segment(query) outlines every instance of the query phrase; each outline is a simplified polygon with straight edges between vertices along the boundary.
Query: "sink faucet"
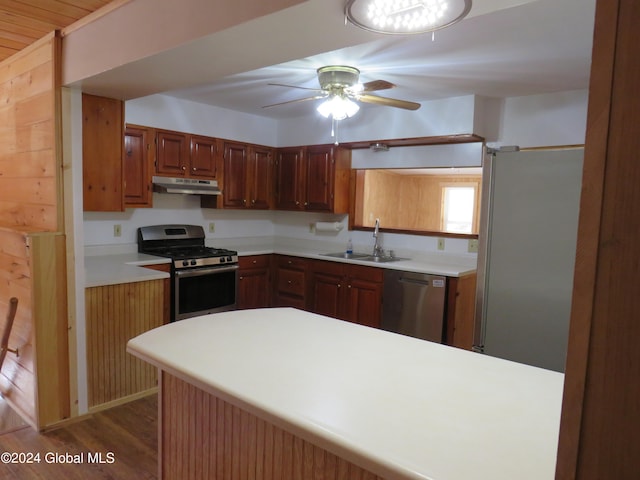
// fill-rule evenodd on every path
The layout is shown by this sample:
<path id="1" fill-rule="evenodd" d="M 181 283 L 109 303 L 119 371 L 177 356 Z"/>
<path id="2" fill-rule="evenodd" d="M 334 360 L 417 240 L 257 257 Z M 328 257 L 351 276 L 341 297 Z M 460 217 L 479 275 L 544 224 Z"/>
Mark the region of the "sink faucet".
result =
<path id="1" fill-rule="evenodd" d="M 379 218 L 376 218 L 374 228 L 373 236 L 375 240 L 373 248 L 373 253 L 371 254 L 375 257 L 379 257 L 383 256 L 383 249 L 381 245 L 379 245 L 378 239 L 380 222 Z"/>

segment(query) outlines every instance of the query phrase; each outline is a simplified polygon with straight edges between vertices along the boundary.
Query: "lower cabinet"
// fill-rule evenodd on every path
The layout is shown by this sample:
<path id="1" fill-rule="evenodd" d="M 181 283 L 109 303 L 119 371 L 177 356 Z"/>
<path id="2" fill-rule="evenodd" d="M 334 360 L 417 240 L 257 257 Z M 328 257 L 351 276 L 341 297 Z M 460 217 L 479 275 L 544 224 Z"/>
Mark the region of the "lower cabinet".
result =
<path id="1" fill-rule="evenodd" d="M 127 353 L 126 346 L 128 340 L 142 333 L 162 325 L 164 313 L 164 280 L 155 280 L 87 288 L 85 296 L 86 312 L 88 403 L 90 408 L 105 408 L 140 396 L 157 387 L 157 375 L 155 367 Z"/>
<path id="2" fill-rule="evenodd" d="M 258 255 L 239 258 L 240 272 L 239 279 L 238 308 L 242 309 L 267 307 L 272 305 L 277 307 L 288 306 L 376 328 L 381 326 L 382 313 L 384 268 L 321 260 L 315 260 L 285 255 Z M 447 282 L 447 292 L 445 317 L 446 335 L 445 344 L 471 350 L 473 341 L 476 283 L 476 274 L 460 277 L 448 277 Z"/>
<path id="3" fill-rule="evenodd" d="M 313 312 L 376 328 L 380 328 L 382 308 L 383 270 L 379 268 L 325 261 L 309 261 L 309 288 L 308 309 Z"/>
<path id="4" fill-rule="evenodd" d="M 471 350 L 473 345 L 475 320 L 475 301 L 477 276 L 475 273 L 461 277 L 452 277 L 448 278 L 446 307 L 446 344 L 460 348 Z"/>
<path id="5" fill-rule="evenodd" d="M 288 306 L 306 310 L 306 286 L 307 270 L 309 261 L 303 258 L 293 256 L 279 255 L 275 255 L 274 262 L 275 280 L 273 302 L 274 306 L 279 307 Z"/>
<path id="6" fill-rule="evenodd" d="M 238 289 L 238 303 L 238 309 L 263 308 L 271 305 L 271 255 L 254 255 L 256 256 L 239 257 L 239 264 Z"/>

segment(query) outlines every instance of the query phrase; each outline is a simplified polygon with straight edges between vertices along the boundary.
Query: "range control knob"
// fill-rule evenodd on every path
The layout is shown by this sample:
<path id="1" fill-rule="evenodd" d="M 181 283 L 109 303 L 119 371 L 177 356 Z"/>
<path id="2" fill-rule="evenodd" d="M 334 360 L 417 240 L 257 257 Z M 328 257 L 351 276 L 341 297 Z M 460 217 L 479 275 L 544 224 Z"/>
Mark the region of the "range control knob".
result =
<path id="1" fill-rule="evenodd" d="M 182 265 L 186 267 L 186 266 L 190 265 L 189 264 L 188 260 L 183 260 L 182 263 Z"/>
<path id="2" fill-rule="evenodd" d="M 220 257 L 219 259 L 219 263 L 225 263 L 226 260 L 225 257 Z"/>
<path id="3" fill-rule="evenodd" d="M 195 266 L 197 263 L 198 262 L 194 259 L 190 261 L 190 264 L 193 266 Z"/>
<path id="4" fill-rule="evenodd" d="M 232 262 L 233 260 L 231 256 L 229 256 L 225 259 L 229 262 Z"/>

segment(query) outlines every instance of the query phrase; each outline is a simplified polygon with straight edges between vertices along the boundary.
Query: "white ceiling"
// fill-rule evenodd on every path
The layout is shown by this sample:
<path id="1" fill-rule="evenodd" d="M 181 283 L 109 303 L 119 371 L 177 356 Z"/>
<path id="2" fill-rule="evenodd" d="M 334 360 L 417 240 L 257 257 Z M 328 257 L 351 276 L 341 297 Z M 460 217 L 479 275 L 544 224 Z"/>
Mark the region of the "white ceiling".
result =
<path id="1" fill-rule="evenodd" d="M 206 41 L 215 42 L 216 48 L 210 65 L 203 67 L 203 42 L 194 42 L 152 59 L 146 59 L 140 73 L 127 66 L 81 82 L 84 90 L 128 98 L 160 92 L 173 96 L 243 112 L 275 118 L 290 118 L 314 113 L 315 101 L 265 108 L 261 106 L 307 97 L 305 90 L 271 86 L 267 83 L 282 83 L 311 88 L 318 88 L 315 69 L 330 64 L 347 64 L 361 69 L 361 82 L 382 79 L 396 84 L 396 89 L 380 91 L 379 95 L 419 102 L 440 98 L 474 94 L 493 97 L 509 97 L 588 88 L 595 5 L 595 0 L 474 0 L 471 14 L 459 24 L 436 32 L 434 42 L 429 34 L 414 36 L 386 36 L 363 31 L 344 23 L 342 12 L 343 0 L 310 0 L 303 4 L 259 22 L 213 36 Z M 313 56 L 276 64 L 304 52 Z M 136 75 L 142 76 L 142 71 L 147 72 L 146 78 L 136 85 Z M 171 65 L 179 57 L 180 67 Z M 165 76 L 148 73 L 166 71 Z M 390 108 L 368 105 L 364 108 Z"/>

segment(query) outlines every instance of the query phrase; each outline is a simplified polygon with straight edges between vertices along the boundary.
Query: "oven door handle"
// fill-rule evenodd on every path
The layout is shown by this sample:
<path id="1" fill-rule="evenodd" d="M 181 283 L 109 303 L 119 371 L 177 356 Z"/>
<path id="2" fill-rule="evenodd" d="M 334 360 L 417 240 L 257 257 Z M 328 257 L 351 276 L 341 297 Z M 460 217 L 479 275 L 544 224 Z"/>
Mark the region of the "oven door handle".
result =
<path id="1" fill-rule="evenodd" d="M 232 265 L 228 266 L 219 267 L 203 268 L 197 268 L 185 270 L 176 271 L 175 273 L 176 277 L 181 278 L 196 276 L 200 276 L 209 274 L 222 273 L 231 271 L 238 270 L 238 265 Z"/>

